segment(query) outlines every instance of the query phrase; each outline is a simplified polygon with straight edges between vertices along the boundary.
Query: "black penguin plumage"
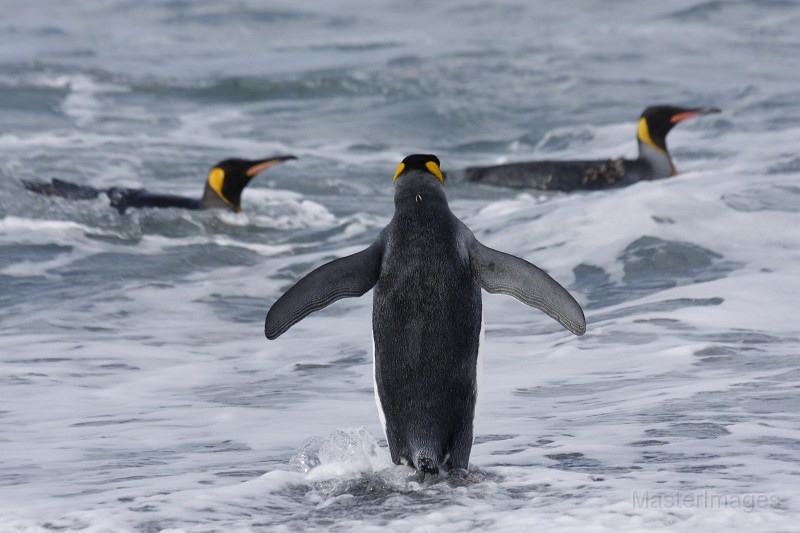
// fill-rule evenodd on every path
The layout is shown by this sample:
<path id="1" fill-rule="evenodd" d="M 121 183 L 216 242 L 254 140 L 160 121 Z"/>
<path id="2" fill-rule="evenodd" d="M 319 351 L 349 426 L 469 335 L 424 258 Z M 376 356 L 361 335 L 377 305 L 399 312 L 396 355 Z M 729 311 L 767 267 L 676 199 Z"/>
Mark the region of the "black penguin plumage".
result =
<path id="1" fill-rule="evenodd" d="M 595 190 L 626 186 L 644 180 L 653 180 L 675 175 L 676 171 L 666 144 L 666 137 L 671 128 L 686 119 L 701 115 L 720 112 L 718 108 L 688 108 L 666 105 L 659 105 L 646 108 L 640 117 L 637 130 L 639 157 L 635 159 L 579 160 L 547 160 L 511 163 L 498 165 L 469 167 L 463 170 L 447 173 L 456 181 L 464 181 L 522 189 L 554 190 L 567 192 L 577 190 Z"/>
<path id="2" fill-rule="evenodd" d="M 171 207 L 194 210 L 203 209 L 220 209 L 237 212 L 241 210 L 241 195 L 243 190 L 258 173 L 281 162 L 298 158 L 292 155 L 284 155 L 257 160 L 227 159 L 216 164 L 209 173 L 202 197 L 198 199 L 180 196 L 150 192 L 144 189 L 135 189 L 120 187 L 114 187 L 99 189 L 54 178 L 49 182 L 22 181 L 25 188 L 33 192 L 48 196 L 56 196 L 74 200 L 92 199 L 104 194 L 108 197 L 112 206 L 122 214 L 129 208 L 140 208 L 149 207 L 164 208 Z"/>
<path id="3" fill-rule="evenodd" d="M 360 296 L 374 287 L 373 304 L 374 377 L 376 397 L 393 462 L 410 465 L 423 474 L 439 473 L 439 469 L 467 469 L 471 450 L 477 391 L 477 368 L 482 320 L 481 289 L 511 295 L 526 304 L 541 309 L 575 334 L 584 334 L 585 322 L 582 310 L 568 292 L 545 273 L 525 260 L 482 246 L 467 227 L 449 210 L 437 157 L 421 153 L 404 159 L 395 175 L 395 215 L 367 250 L 324 264 L 300 280 L 272 305 L 265 320 L 265 333 L 268 339 L 275 339 L 308 314 L 328 306 L 340 298 Z"/>
<path id="4" fill-rule="evenodd" d="M 438 467 L 467 469 L 472 441 L 472 428 L 477 392 L 476 371 L 482 315 L 481 289 L 473 278 L 463 232 L 465 228 L 449 209 L 442 185 L 424 165 L 428 161 L 438 162 L 432 155 L 416 159 L 407 158 L 396 184 L 394 217 L 383 233 L 384 247 L 380 276 L 373 292 L 373 327 L 375 347 L 375 381 L 385 421 L 386 436 L 394 463 L 407 463 L 421 470 L 437 471 Z M 407 317 L 408 310 L 416 310 L 413 317 Z"/>

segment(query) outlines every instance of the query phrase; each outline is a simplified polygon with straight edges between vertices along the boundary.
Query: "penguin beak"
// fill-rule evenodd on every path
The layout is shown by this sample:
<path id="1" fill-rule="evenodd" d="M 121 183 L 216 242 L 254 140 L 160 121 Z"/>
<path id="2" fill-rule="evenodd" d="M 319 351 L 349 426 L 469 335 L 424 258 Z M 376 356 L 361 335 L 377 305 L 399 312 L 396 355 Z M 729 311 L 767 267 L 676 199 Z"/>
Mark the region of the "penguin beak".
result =
<path id="1" fill-rule="evenodd" d="M 722 111 L 718 108 L 712 107 L 702 108 L 692 109 L 678 113 L 674 115 L 669 119 L 672 124 L 676 124 L 685 120 L 701 115 L 709 114 L 714 113 L 719 113 Z"/>
<path id="2" fill-rule="evenodd" d="M 266 169 L 276 165 L 284 161 L 297 159 L 297 157 L 292 155 L 287 155 L 285 156 L 277 156 L 262 160 L 247 169 L 246 174 L 249 177 L 253 177 Z"/>

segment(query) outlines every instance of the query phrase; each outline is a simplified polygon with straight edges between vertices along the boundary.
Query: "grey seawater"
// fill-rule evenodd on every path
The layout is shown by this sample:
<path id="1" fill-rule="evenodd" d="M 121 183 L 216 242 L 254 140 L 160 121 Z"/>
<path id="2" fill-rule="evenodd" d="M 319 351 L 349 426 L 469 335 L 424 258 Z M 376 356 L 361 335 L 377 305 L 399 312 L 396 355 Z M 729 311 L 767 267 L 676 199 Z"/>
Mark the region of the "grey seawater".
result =
<path id="1" fill-rule="evenodd" d="M 681 0 L 660 6 L 633 2 L 363 2 L 80 2 L 4 0 L 0 29 L 0 531 L 418 531 L 434 528 L 445 531 L 788 531 L 797 528 L 800 433 L 800 331 L 794 318 L 800 283 L 798 238 L 800 107 L 796 97 L 800 57 L 800 2 Z M 547 317 L 506 297 L 484 294 L 485 364 L 470 472 L 467 476 L 424 481 L 390 461 L 372 392 L 371 297 L 343 301 L 302 321 L 274 343 L 262 337 L 268 306 L 297 279 L 324 262 L 365 248 L 391 218 L 393 169 L 410 152 L 436 153 L 444 169 L 519 160 L 635 156 L 635 120 L 647 104 L 719 106 L 724 112 L 680 124 L 668 138 L 680 176 L 614 191 L 566 195 L 447 183 L 451 207 L 483 243 L 537 263 L 573 292 L 587 312 L 588 334 L 574 338 Z M 209 168 L 224 157 L 253 157 L 292 153 L 300 159 L 266 170 L 243 192 L 243 214 L 147 209 L 120 215 L 103 199 L 75 202 L 29 194 L 20 181 L 56 177 L 99 187 L 118 185 L 199 197 Z"/>

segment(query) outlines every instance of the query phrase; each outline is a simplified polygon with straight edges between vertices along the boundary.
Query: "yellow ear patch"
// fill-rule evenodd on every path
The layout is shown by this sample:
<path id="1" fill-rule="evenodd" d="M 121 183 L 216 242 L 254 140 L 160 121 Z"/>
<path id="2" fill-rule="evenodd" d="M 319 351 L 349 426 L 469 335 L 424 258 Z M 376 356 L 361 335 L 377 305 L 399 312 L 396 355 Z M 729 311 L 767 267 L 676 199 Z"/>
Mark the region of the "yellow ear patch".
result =
<path id="1" fill-rule="evenodd" d="M 437 177 L 441 184 L 444 185 L 444 180 L 443 175 L 437 164 L 433 161 L 428 161 L 425 165 L 430 172 Z"/>
<path id="2" fill-rule="evenodd" d="M 208 176 L 208 183 L 209 185 L 225 203 L 236 209 L 230 201 L 226 198 L 222 192 L 222 188 L 224 183 L 225 175 L 224 171 L 221 168 L 215 167 L 210 172 Z"/>
<path id="3" fill-rule="evenodd" d="M 224 171 L 219 168 L 213 168 L 210 172 L 208 178 L 208 182 L 210 187 L 221 197 L 223 197 L 222 191 L 222 187 L 224 182 Z"/>
<path id="4" fill-rule="evenodd" d="M 638 128 L 637 136 L 639 141 L 643 142 L 652 148 L 662 153 L 666 153 L 666 151 L 656 145 L 652 140 L 647 122 L 645 118 L 640 118 Z"/>
<path id="5" fill-rule="evenodd" d="M 397 183 L 396 182 L 398 178 L 405 168 L 405 164 L 401 162 L 398 167 L 394 175 L 393 182 Z"/>
<path id="6" fill-rule="evenodd" d="M 431 160 L 425 163 L 425 168 L 432 174 L 437 177 L 441 184 L 444 185 L 444 178 L 442 173 L 439 168 L 438 164 Z M 406 169 L 406 164 L 401 162 L 396 171 L 394 175 L 394 184 L 399 177 Z M 414 160 L 412 168 L 416 169 L 418 163 Z"/>

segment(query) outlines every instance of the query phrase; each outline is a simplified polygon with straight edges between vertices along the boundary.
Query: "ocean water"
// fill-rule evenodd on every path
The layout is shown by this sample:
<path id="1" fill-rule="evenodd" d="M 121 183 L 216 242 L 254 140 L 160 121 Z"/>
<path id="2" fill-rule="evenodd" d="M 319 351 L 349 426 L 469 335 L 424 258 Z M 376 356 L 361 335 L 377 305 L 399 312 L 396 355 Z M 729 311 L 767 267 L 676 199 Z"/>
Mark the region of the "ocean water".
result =
<path id="1" fill-rule="evenodd" d="M 800 165 L 800 2 L 793 0 L 677 0 L 669 3 L 505 0 L 258 2 L 88 0 L 76 2 L 3 0 L 0 33 L 0 532 L 425 531 L 797 531 L 800 517 Z M 544 315 L 507 297 L 485 294 L 484 382 L 469 477 L 422 482 L 389 460 L 372 393 L 371 297 L 345 300 L 304 320 L 276 341 L 266 342 L 262 325 L 268 306 L 314 266 L 368 246 L 392 215 L 393 171 L 407 153 L 436 153 L 444 169 L 531 159 L 635 156 L 635 121 L 645 106 L 659 103 L 720 107 L 724 112 L 682 123 L 668 139 L 680 176 L 613 191 L 565 195 L 447 183 L 451 207 L 483 243 L 534 262 L 570 289 L 586 310 L 588 333 L 576 338 Z M 199 197 L 208 168 L 225 157 L 258 158 L 278 153 L 294 153 L 300 159 L 265 171 L 244 193 L 242 214 L 143 209 L 121 216 L 102 199 L 74 203 L 25 192 L 20 181 L 56 177 L 101 187 L 120 185 Z"/>

